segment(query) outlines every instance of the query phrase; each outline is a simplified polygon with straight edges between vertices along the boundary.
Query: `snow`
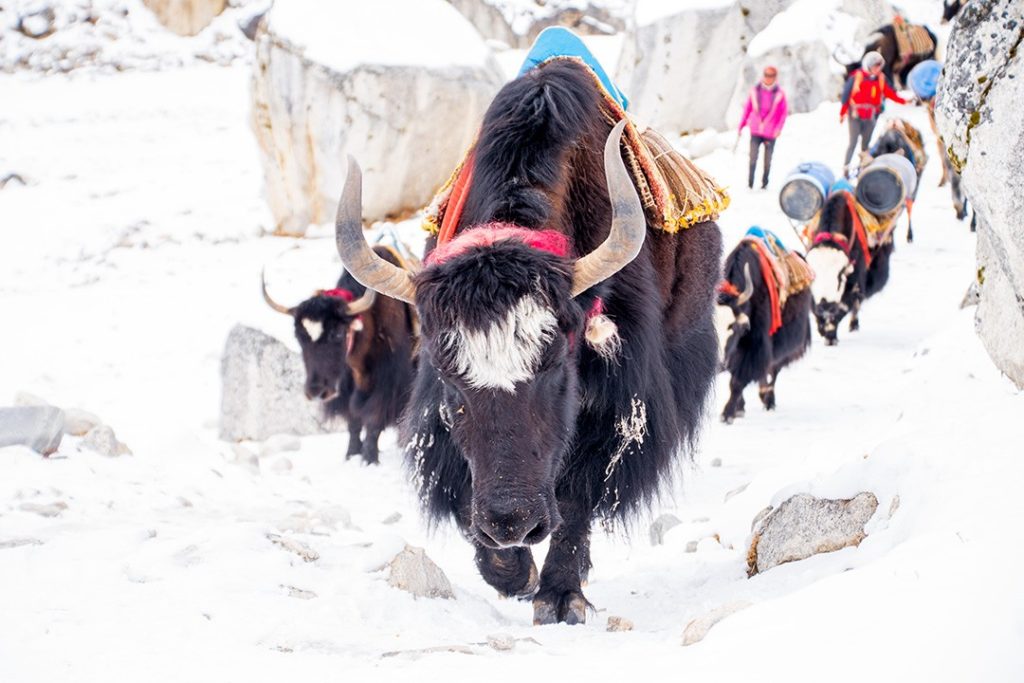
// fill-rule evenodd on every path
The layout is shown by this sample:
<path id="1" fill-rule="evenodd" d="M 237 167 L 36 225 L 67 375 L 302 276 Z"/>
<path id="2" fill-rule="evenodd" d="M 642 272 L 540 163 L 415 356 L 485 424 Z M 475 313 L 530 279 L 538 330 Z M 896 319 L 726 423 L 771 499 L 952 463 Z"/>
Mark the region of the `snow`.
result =
<path id="1" fill-rule="evenodd" d="M 605 10 L 614 16 L 625 18 L 630 12 L 633 0 L 478 0 L 493 6 L 499 11 L 515 33 L 524 36 L 538 20 L 553 18 L 560 12 L 567 10 L 577 10 L 585 13 L 589 8 L 598 7 Z"/>
<path id="2" fill-rule="evenodd" d="M 635 21 L 637 26 L 645 26 L 656 22 L 666 17 L 686 12 L 698 10 L 726 8 L 736 4 L 736 0 L 637 0 L 635 11 Z"/>
<path id="3" fill-rule="evenodd" d="M 268 16 L 268 26 L 272 33 L 285 38 L 294 45 L 301 48 L 310 60 L 344 73 L 362 65 L 417 66 L 440 68 L 453 65 L 476 66 L 486 63 L 490 56 L 490 50 L 469 22 L 450 4 L 441 0 L 377 0 L 359 3 L 341 2 L 326 4 L 319 0 L 291 0 L 275 4 Z M 309 21 L 310 15 L 319 17 L 316 22 Z"/>
<path id="4" fill-rule="evenodd" d="M 344 460 L 345 434 L 303 437 L 299 450 L 260 456 L 261 444 L 241 444 L 259 459 L 256 471 L 216 436 L 219 354 L 228 331 L 237 321 L 261 328 L 292 344 L 291 321 L 267 308 L 258 294 L 259 270 L 266 263 L 272 294 L 289 303 L 335 281 L 338 267 L 328 225 L 311 230 L 306 241 L 269 237 L 256 148 L 248 123 L 250 70 L 238 65 L 39 79 L 0 74 L 5 119 L 0 128 L 0 175 L 17 171 L 29 181 L 0 189 L 0 298 L 6 323 L 0 336 L 0 400 L 24 390 L 98 414 L 136 454 L 112 459 L 82 449 L 74 436 L 49 460 L 15 446 L 0 451 L 0 681 L 223 680 L 458 678 L 505 681 L 599 674 L 601 679 L 677 676 L 709 681 L 1017 680 L 1024 667 L 1024 595 L 1019 578 L 1024 396 L 991 365 L 959 300 L 974 276 L 974 236 L 954 216 L 947 188 L 937 189 L 938 163 L 929 161 L 915 207 L 915 244 L 897 243 L 890 283 L 862 309 L 860 332 L 842 331 L 836 348 L 816 341 L 807 357 L 782 373 L 777 386 L 778 411 L 765 414 L 749 387 L 747 416 L 728 426 L 717 421 L 728 387 L 721 376 L 698 454 L 650 517 L 669 512 L 684 521 L 651 547 L 642 521 L 627 535 L 595 532 L 588 597 L 598 610 L 584 627 L 532 626 L 530 604 L 498 599 L 475 571 L 470 547 L 454 530 L 425 528 L 392 431 L 383 436 L 380 468 Z M 881 503 L 862 545 L 745 577 L 746 546 L 755 514 L 797 492 L 846 498 L 866 489 Z M 720 219 L 728 250 L 754 222 L 795 243 L 776 202 L 784 174 L 802 160 L 823 160 L 838 168 L 847 139 L 834 102 L 791 119 L 778 143 L 769 191 L 747 191 L 745 145 L 704 144 L 700 165 L 731 187 L 733 205 Z M 383 567 L 406 543 L 423 548 L 451 579 L 456 600 L 418 599 L 388 586 Z M 717 608 L 744 600 L 753 604 L 717 623 L 700 643 L 681 647 L 685 624 Z M 907 116 L 936 148 L 922 109 L 892 105 L 885 116 Z M 310 563 L 272 539 L 274 534 L 301 543 L 320 555 Z M 480 644 L 502 633 L 521 640 L 507 653 Z M 473 656 L 455 652 L 388 654 L 451 645 L 471 648 Z M 634 622 L 633 632 L 606 633 L 609 615 Z M 395 227 L 422 242 L 413 220 Z"/>
<path id="5" fill-rule="evenodd" d="M 775 47 L 790 45 L 801 39 L 808 41 L 821 40 L 832 50 L 854 34 L 862 20 L 858 18 L 838 10 L 841 4 L 840 0 L 798 0 L 790 7 L 774 16 L 768 26 L 760 32 L 750 41 L 747 52 L 751 57 L 758 57 L 765 54 Z M 835 63 L 835 70 L 841 70 L 841 66 Z"/>

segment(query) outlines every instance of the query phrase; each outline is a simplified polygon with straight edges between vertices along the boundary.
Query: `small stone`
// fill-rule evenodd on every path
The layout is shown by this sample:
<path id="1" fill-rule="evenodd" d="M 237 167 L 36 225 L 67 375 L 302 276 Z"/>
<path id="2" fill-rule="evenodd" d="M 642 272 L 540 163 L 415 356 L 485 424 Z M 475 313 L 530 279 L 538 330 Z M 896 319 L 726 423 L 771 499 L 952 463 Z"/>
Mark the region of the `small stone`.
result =
<path id="1" fill-rule="evenodd" d="M 87 411 L 76 408 L 69 408 L 64 410 L 65 414 L 64 434 L 68 435 L 77 436 L 84 436 L 92 429 L 102 424 L 102 421 L 95 415 Z"/>
<path id="2" fill-rule="evenodd" d="M 748 482 L 727 492 L 724 498 L 724 502 L 726 502 L 737 495 L 745 491 L 749 487 L 749 482 Z"/>
<path id="3" fill-rule="evenodd" d="M 898 495 L 894 495 L 889 508 L 888 516 L 890 520 L 900 507 L 900 496 Z"/>
<path id="4" fill-rule="evenodd" d="M 124 444 L 117 440 L 116 436 L 112 428 L 106 425 L 100 425 L 88 431 L 81 442 L 81 446 L 94 451 L 102 455 L 110 457 L 116 457 L 124 455 L 131 455 L 132 451 Z"/>
<path id="5" fill-rule="evenodd" d="M 681 520 L 673 514 L 668 513 L 664 513 L 657 518 L 651 525 L 649 532 L 650 541 L 651 545 L 660 545 L 664 544 L 665 535 L 671 529 L 681 524 Z"/>
<path id="6" fill-rule="evenodd" d="M 35 405 L 0 408 L 0 447 L 15 445 L 23 445 L 43 455 L 49 455 L 57 450 L 63 437 L 64 417 L 63 411 L 53 406 Z"/>
<path id="7" fill-rule="evenodd" d="M 699 540 L 692 540 L 686 543 L 685 550 L 686 553 L 696 553 L 699 545 Z"/>
<path id="8" fill-rule="evenodd" d="M 720 458 L 715 458 L 711 461 L 710 466 L 713 467 L 721 467 L 722 465 L 722 459 Z"/>
<path id="9" fill-rule="evenodd" d="M 504 633 L 488 634 L 486 640 L 488 646 L 497 651 L 510 651 L 514 649 L 516 644 L 516 640 L 512 635 Z"/>
<path id="10" fill-rule="evenodd" d="M 862 492 L 853 498 L 836 500 L 820 499 L 808 494 L 797 494 L 786 500 L 775 510 L 765 516 L 754 532 L 748 552 L 748 575 L 752 576 L 784 563 L 801 560 L 816 554 L 830 552 L 859 544 L 866 535 L 864 528 L 879 506 L 874 493 Z"/>
<path id="11" fill-rule="evenodd" d="M 686 647 L 702 640 L 714 625 L 729 616 L 752 605 L 751 601 L 741 600 L 724 605 L 702 616 L 690 621 L 684 629 L 682 645 Z"/>
<path id="12" fill-rule="evenodd" d="M 9 549 L 27 546 L 35 546 L 42 545 L 44 541 L 34 538 L 14 538 L 16 539 L 11 539 L 0 541 L 0 549 Z"/>
<path id="13" fill-rule="evenodd" d="M 622 632 L 631 631 L 634 629 L 634 625 L 632 621 L 626 618 L 619 616 L 608 616 L 606 631 L 611 632 Z"/>
<path id="14" fill-rule="evenodd" d="M 37 514 L 46 517 L 56 517 L 69 507 L 64 501 L 59 501 L 48 504 L 42 504 L 29 502 L 22 503 L 19 507 L 20 510 Z"/>
<path id="15" fill-rule="evenodd" d="M 382 520 L 381 523 L 385 525 L 392 525 L 398 522 L 402 519 L 402 515 L 398 512 L 394 512 Z"/>
<path id="16" fill-rule="evenodd" d="M 279 474 L 285 473 L 291 471 L 293 468 L 293 463 L 288 457 L 278 457 L 270 466 L 270 471 Z"/>
<path id="17" fill-rule="evenodd" d="M 298 588 L 293 586 L 286 586 L 282 585 L 281 587 L 287 590 L 289 597 L 306 600 L 314 599 L 318 597 L 315 592 Z"/>
<path id="18" fill-rule="evenodd" d="M 276 434 L 266 439 L 260 449 L 260 457 L 265 457 L 286 452 L 292 452 L 300 450 L 301 446 L 301 440 L 296 436 L 289 434 Z"/>
<path id="19" fill-rule="evenodd" d="M 287 551 L 295 554 L 302 558 L 304 562 L 312 562 L 318 560 L 320 556 L 318 552 L 312 549 L 305 544 L 293 538 L 271 533 L 266 535 L 271 542 Z"/>
<path id="20" fill-rule="evenodd" d="M 440 568 L 428 557 L 423 549 L 406 545 L 404 549 L 388 564 L 390 571 L 387 581 L 391 586 L 410 593 L 418 597 L 454 599 L 455 595 L 449 580 Z"/>

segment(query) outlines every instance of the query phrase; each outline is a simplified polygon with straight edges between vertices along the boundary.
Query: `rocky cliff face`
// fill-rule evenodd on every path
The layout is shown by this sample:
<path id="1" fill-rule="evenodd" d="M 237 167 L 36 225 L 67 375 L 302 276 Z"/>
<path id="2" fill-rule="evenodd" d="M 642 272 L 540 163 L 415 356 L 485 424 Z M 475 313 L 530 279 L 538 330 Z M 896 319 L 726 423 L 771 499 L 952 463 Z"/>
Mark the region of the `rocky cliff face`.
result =
<path id="1" fill-rule="evenodd" d="M 1013 379 L 1018 386 L 1024 387 L 1024 165 L 1024 119 L 1019 111 L 1024 94 L 1024 4 L 1016 0 L 973 0 L 959 13 L 948 46 L 947 59 L 937 98 L 937 121 L 951 159 L 961 171 L 965 190 L 978 215 L 978 291 L 980 296 L 976 319 L 977 331 L 997 366 Z"/>

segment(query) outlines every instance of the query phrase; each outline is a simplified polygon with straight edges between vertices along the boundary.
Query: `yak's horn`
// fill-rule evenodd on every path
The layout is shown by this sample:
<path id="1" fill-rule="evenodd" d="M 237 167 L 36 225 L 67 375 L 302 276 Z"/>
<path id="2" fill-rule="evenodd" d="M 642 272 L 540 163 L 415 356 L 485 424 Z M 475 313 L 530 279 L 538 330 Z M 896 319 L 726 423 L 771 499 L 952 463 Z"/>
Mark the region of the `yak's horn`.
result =
<path id="1" fill-rule="evenodd" d="M 612 130 L 605 144 L 604 155 L 605 172 L 612 209 L 611 228 L 607 239 L 593 251 L 577 260 L 575 264 L 571 295 L 575 296 L 613 275 L 635 258 L 642 247 L 646 234 L 646 221 L 642 205 L 621 156 L 620 140 L 626 121 L 622 120 Z"/>
<path id="2" fill-rule="evenodd" d="M 749 263 L 745 264 L 744 265 L 745 287 L 738 297 L 736 304 L 740 306 L 746 303 L 752 296 L 754 287 L 752 278 L 750 272 Z"/>
<path id="3" fill-rule="evenodd" d="M 350 274 L 363 285 L 388 296 L 411 304 L 415 304 L 415 286 L 408 272 L 386 261 L 374 252 L 365 239 L 362 227 L 361 202 L 361 170 L 351 154 L 348 158 L 348 170 L 337 212 L 336 225 L 336 245 L 343 264 Z"/>
<path id="4" fill-rule="evenodd" d="M 265 268 L 261 272 L 261 282 L 262 294 L 265 301 L 273 310 L 290 316 L 293 315 L 295 309 L 284 306 L 274 301 L 270 296 L 267 289 L 265 277 Z"/>
<path id="5" fill-rule="evenodd" d="M 348 304 L 347 309 L 349 314 L 355 316 L 363 313 L 371 308 L 375 301 L 377 292 L 372 289 L 367 288 L 362 296 Z"/>

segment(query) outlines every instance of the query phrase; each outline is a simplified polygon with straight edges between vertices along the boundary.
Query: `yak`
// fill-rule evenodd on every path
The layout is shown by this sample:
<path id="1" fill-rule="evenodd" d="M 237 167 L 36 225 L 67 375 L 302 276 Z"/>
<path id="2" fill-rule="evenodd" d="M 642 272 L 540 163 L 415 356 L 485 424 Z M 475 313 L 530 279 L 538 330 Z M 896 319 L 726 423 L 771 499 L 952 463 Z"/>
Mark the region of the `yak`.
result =
<path id="1" fill-rule="evenodd" d="M 913 242 L 912 218 L 912 208 L 918 191 L 921 186 L 921 178 L 928 159 L 923 143 L 923 137 L 920 131 L 902 119 L 897 119 L 892 121 L 890 125 L 877 139 L 867 152 L 862 153 L 861 163 L 864 168 L 876 157 L 891 153 L 904 155 L 915 166 L 917 181 L 912 191 L 908 193 L 905 204 L 907 211 L 907 242 Z"/>
<path id="2" fill-rule="evenodd" d="M 765 409 L 770 411 L 776 408 L 775 385 L 780 370 L 803 356 L 811 345 L 811 290 L 806 287 L 788 296 L 778 311 L 778 320 L 772 319 L 775 314 L 772 294 L 768 288 L 775 285 L 773 276 L 765 277 L 763 270 L 765 263 L 755 250 L 761 248 L 748 239 L 744 239 L 726 258 L 723 269 L 724 278 L 720 287 L 717 301 L 726 321 L 730 320 L 724 342 L 723 367 L 730 375 L 730 396 L 721 415 L 722 422 L 730 423 L 746 411 L 742 392 L 749 383 L 758 382 L 760 399 Z"/>
<path id="3" fill-rule="evenodd" d="M 872 35 L 870 41 L 865 47 L 862 55 L 872 51 L 878 52 L 884 59 L 883 73 L 894 90 L 897 86 L 896 76 L 901 87 L 906 87 L 908 74 L 918 63 L 935 58 L 936 48 L 938 44 L 937 37 L 931 30 L 924 26 L 911 26 L 910 29 L 922 29 L 931 41 L 931 50 L 907 55 L 905 61 L 901 61 L 901 56 L 896 33 L 897 29 L 893 23 L 878 28 Z M 860 59 L 848 63 L 840 62 L 846 68 L 846 77 L 849 78 L 862 64 Z"/>
<path id="4" fill-rule="evenodd" d="M 534 624 L 583 623 L 589 606 L 581 588 L 591 566 L 590 533 L 595 518 L 612 525 L 654 500 L 679 454 L 689 452 L 698 435 L 718 358 L 712 312 L 721 246 L 718 225 L 707 219 L 673 234 L 662 229 L 661 220 L 645 212 L 619 146 L 625 120 L 613 126 L 602 110 L 604 98 L 592 73 L 575 60 L 555 58 L 503 86 L 486 112 L 475 148 L 473 176 L 454 239 L 429 251 L 423 270 L 414 277 L 374 257 L 361 232 L 359 169 L 351 159 L 337 219 L 338 250 L 353 276 L 382 293 L 415 304 L 421 323 L 419 366 L 401 437 L 427 514 L 433 521 L 454 520 L 475 549 L 475 562 L 484 580 L 504 595 L 532 599 Z M 538 573 L 530 547 L 551 537 L 543 569 Z"/>
<path id="5" fill-rule="evenodd" d="M 829 346 L 838 344 L 838 325 L 848 313 L 851 317 L 849 327 L 851 332 L 859 329 L 859 313 L 862 302 L 880 291 L 888 281 L 890 258 L 895 246 L 890 236 L 871 248 L 863 228 L 860 224 L 852 195 L 840 190 L 829 197 L 821 211 L 817 225 L 811 237 L 811 246 L 807 253 L 807 262 L 815 273 L 815 279 L 811 286 L 812 306 L 819 333 Z"/>
<path id="6" fill-rule="evenodd" d="M 267 291 L 265 277 L 262 283 L 264 299 L 271 308 L 293 318 L 295 336 L 300 346 L 306 371 L 305 394 L 308 399 L 321 401 L 327 417 L 341 417 L 346 421 L 349 434 L 346 459 L 359 454 L 366 464 L 377 464 L 379 460 L 378 436 L 386 428 L 397 424 L 410 394 L 414 374 L 416 325 L 414 308 L 386 297 L 378 297 L 374 290 L 366 288 L 347 272 L 343 272 L 334 289 L 320 291 L 296 306 L 287 307 L 274 301 Z M 378 246 L 373 249 L 380 258 L 400 268 L 402 262 L 388 247 Z"/>

